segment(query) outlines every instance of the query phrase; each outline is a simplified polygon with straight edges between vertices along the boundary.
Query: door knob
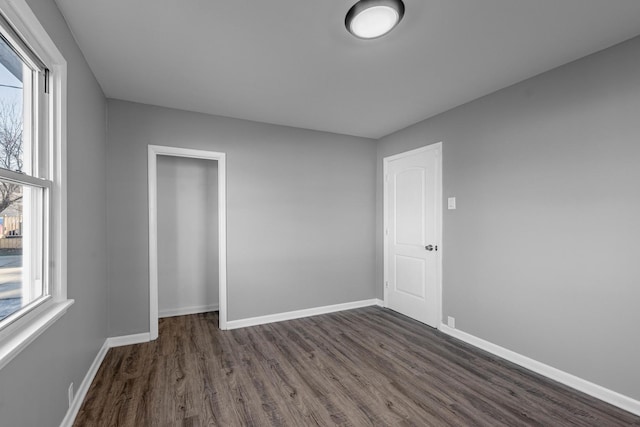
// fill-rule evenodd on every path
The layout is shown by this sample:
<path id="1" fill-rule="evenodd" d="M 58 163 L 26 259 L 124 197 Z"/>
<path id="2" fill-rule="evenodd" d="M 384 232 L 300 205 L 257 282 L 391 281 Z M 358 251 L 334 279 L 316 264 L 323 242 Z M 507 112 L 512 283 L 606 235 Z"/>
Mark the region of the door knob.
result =
<path id="1" fill-rule="evenodd" d="M 425 246 L 425 248 L 427 251 L 431 251 L 434 250 L 434 246 L 432 245 L 429 245 Z M 437 247 L 435 247 L 436 249 L 437 251 Z"/>

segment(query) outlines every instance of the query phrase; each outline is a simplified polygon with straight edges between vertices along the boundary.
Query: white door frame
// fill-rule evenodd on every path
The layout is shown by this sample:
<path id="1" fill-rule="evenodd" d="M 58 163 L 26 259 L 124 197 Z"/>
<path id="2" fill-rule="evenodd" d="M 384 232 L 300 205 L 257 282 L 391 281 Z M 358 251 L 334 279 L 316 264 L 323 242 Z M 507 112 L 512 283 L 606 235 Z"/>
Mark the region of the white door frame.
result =
<path id="1" fill-rule="evenodd" d="M 388 207 L 389 207 L 387 198 L 389 182 L 388 181 L 388 171 L 389 163 L 394 160 L 426 151 L 435 150 L 439 151 L 436 178 L 436 218 L 437 236 L 436 266 L 436 308 L 438 327 L 442 322 L 442 213 L 443 206 L 442 199 L 442 142 L 433 144 L 394 155 L 383 158 L 383 277 L 384 307 L 388 307 L 388 256 Z"/>
<path id="2" fill-rule="evenodd" d="M 218 162 L 218 193 L 219 277 L 219 329 L 227 330 L 227 287 L 226 254 L 226 172 L 225 153 L 165 146 L 148 145 L 148 173 L 149 227 L 149 287 L 150 339 L 155 340 L 158 336 L 158 287 L 157 222 L 157 155 L 214 160 Z"/>

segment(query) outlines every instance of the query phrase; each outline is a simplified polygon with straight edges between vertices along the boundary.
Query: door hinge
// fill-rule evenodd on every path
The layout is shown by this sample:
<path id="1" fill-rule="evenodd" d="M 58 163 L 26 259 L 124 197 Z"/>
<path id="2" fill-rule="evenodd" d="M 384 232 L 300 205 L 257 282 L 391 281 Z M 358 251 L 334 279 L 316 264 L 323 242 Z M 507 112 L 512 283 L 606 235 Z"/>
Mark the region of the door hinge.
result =
<path id="1" fill-rule="evenodd" d="M 385 288 L 388 288 L 388 281 L 385 281 Z"/>

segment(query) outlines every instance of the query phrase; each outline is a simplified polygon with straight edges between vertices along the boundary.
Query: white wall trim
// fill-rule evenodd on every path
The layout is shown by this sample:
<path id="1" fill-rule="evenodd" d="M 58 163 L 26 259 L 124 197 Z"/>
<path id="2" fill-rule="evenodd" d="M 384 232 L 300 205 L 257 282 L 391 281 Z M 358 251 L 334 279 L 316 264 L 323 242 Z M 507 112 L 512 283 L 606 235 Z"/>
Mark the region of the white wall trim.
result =
<path id="1" fill-rule="evenodd" d="M 13 325 L 0 332 L 0 338 L 2 345 L 0 345 L 0 370 L 6 365 L 31 343 L 66 313 L 69 308 L 74 302 L 74 300 L 67 300 L 62 302 L 56 303 L 52 301 L 47 301 L 23 316 L 24 323 L 18 328 Z"/>
<path id="2" fill-rule="evenodd" d="M 131 335 L 112 337 L 107 338 L 95 358 L 83 380 L 77 390 L 73 401 L 59 427 L 70 427 L 72 426 L 89 389 L 109 349 L 116 347 L 153 341 L 149 332 Z M 382 306 L 383 301 L 379 299 L 366 300 L 302 310 L 295 311 L 228 322 L 227 325 L 228 329 L 235 329 L 250 326 L 275 322 L 352 309 L 375 305 Z"/>
<path id="3" fill-rule="evenodd" d="M 48 128 L 53 142 L 50 162 L 52 179 L 54 183 L 52 190 L 53 196 L 51 206 L 52 217 L 51 222 L 52 239 L 51 250 L 51 261 L 55 267 L 52 272 L 53 278 L 52 289 L 56 302 L 64 302 L 67 297 L 67 193 L 67 170 L 66 165 L 67 153 L 67 61 L 31 9 L 25 0 L 0 0 L 0 8 L 8 20 L 33 51 L 40 57 L 51 70 L 51 95 L 48 100 L 50 110 L 53 114 Z"/>
<path id="4" fill-rule="evenodd" d="M 106 343 L 109 348 L 111 348 L 123 346 L 148 342 L 153 340 L 150 333 L 142 333 L 122 336 L 112 337 L 107 338 Z"/>
<path id="5" fill-rule="evenodd" d="M 438 154 L 438 165 L 436 189 L 436 214 L 437 240 L 436 244 L 438 248 L 435 253 L 437 258 L 436 263 L 436 319 L 442 319 L 442 262 L 443 240 L 442 236 L 443 224 L 443 205 L 442 201 L 443 187 L 443 142 L 438 142 L 397 154 L 389 156 L 383 158 L 383 231 L 383 281 L 382 285 L 383 291 L 383 302 L 380 306 L 388 307 L 388 289 L 386 285 L 388 282 L 388 259 L 389 255 L 388 246 L 388 235 L 386 231 L 389 226 L 389 218 L 387 202 L 387 197 L 389 186 L 387 179 L 389 163 L 395 160 L 427 151 L 436 150 Z"/>
<path id="6" fill-rule="evenodd" d="M 637 415 L 640 415 L 640 401 L 631 398 L 522 355 L 457 329 L 451 328 L 441 322 L 438 328 L 441 332 L 537 373 Z M 77 391 L 73 402 L 59 427 L 68 427 L 72 426 L 93 380 L 107 353 L 110 348 L 152 341 L 149 332 L 131 335 L 107 338 L 95 358 Z M 365 300 L 300 310 L 227 322 L 228 329 L 235 329 L 288 320 L 377 305 L 384 306 L 384 301 L 380 299 Z"/>
<path id="7" fill-rule="evenodd" d="M 151 341 L 149 332 L 131 335 L 114 337 L 110 337 L 106 339 L 101 347 L 79 387 L 76 389 L 76 393 L 72 402 L 63 420 L 59 427 L 70 427 L 72 426 L 93 381 L 110 348 L 133 344 L 137 344 Z"/>
<path id="8" fill-rule="evenodd" d="M 223 330 L 227 329 L 227 290 L 226 249 L 226 157 L 225 153 L 166 146 L 148 145 L 148 170 L 149 258 L 149 334 L 152 340 L 158 337 L 158 270 L 157 235 L 157 156 L 161 155 L 179 157 L 195 158 L 209 160 L 214 160 L 218 162 L 218 208 L 219 228 L 218 232 L 219 240 L 219 328 Z"/>
<path id="9" fill-rule="evenodd" d="M 6 327 L 0 334 L 0 369 L 65 313 L 74 300 L 67 299 L 67 185 L 66 177 L 67 111 L 67 63 L 64 57 L 25 0 L 0 0 L 0 8 L 3 14 L 17 33 L 52 71 L 49 104 L 50 112 L 49 131 L 51 139 L 50 177 L 54 183 L 51 188 L 50 225 L 49 244 L 45 245 L 44 255 L 52 265 L 50 279 L 51 301 L 43 301 L 39 307 L 25 313 L 22 317 Z"/>
<path id="10" fill-rule="evenodd" d="M 566 372 L 550 366 L 467 333 L 457 329 L 451 328 L 445 324 L 441 323 L 438 329 L 444 333 L 530 370 L 558 382 L 632 413 L 640 416 L 640 401 L 588 381 Z"/>
<path id="11" fill-rule="evenodd" d="M 302 318 L 307 317 L 353 309 L 376 305 L 381 306 L 383 302 L 379 299 L 370 299 L 344 303 L 292 311 L 274 314 L 236 320 L 227 322 L 227 330 L 235 329 L 271 323 Z"/>
<path id="12" fill-rule="evenodd" d="M 91 385 L 107 353 L 109 349 L 108 341 L 106 339 L 91 365 L 83 380 L 77 389 L 73 400 L 63 420 L 60 425 L 62 427 L 72 427 L 74 422 Z"/>
<path id="13" fill-rule="evenodd" d="M 159 317 L 161 318 L 179 316 L 195 314 L 210 312 L 219 310 L 219 304 L 212 304 L 214 305 L 193 306 L 187 307 L 183 307 L 171 309 L 159 310 Z"/>

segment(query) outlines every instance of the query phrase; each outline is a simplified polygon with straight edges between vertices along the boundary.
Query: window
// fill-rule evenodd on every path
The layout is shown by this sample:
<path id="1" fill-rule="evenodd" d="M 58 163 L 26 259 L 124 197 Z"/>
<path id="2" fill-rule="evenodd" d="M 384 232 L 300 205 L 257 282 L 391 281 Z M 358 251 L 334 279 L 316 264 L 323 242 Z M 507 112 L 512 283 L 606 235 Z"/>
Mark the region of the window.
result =
<path id="1" fill-rule="evenodd" d="M 33 14 L 24 0 L 0 0 L 0 368 L 65 312 L 72 302 L 66 298 L 66 244 L 64 238 L 66 232 L 65 165 L 65 102 L 66 62 Z"/>
<path id="2" fill-rule="evenodd" d="M 17 43 L 15 34 L 6 23 L 0 36 L 0 329 L 9 324 L 49 297 L 50 293 L 50 281 L 48 277 L 46 245 L 49 227 L 48 218 L 50 191 L 53 185 L 46 160 L 48 153 L 48 132 L 46 107 L 48 70 L 40 60 L 29 50 Z"/>

